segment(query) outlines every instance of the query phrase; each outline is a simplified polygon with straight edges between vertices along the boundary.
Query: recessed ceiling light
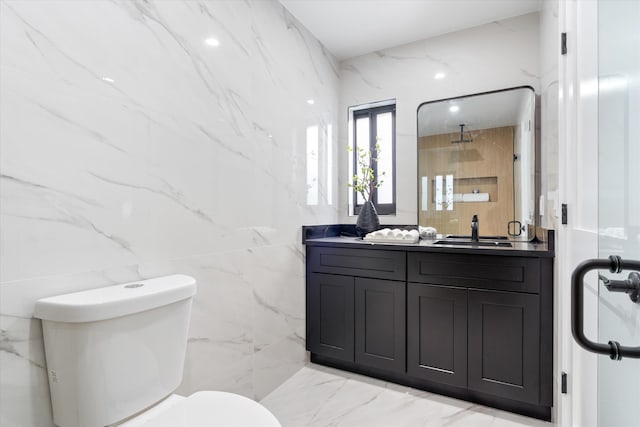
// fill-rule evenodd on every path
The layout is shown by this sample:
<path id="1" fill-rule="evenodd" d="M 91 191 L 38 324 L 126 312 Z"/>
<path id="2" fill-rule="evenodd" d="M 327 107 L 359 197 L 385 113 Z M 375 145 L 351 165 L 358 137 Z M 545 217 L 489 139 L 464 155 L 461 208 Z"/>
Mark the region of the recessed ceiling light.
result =
<path id="1" fill-rule="evenodd" d="M 459 111 L 459 106 L 455 105 L 453 107 L 452 105 L 449 109 L 450 112 L 455 112 Z"/>
<path id="2" fill-rule="evenodd" d="M 313 105 L 315 102 L 313 99 L 309 99 L 305 101 L 310 105 Z"/>
<path id="3" fill-rule="evenodd" d="M 204 42 L 206 45 L 214 47 L 219 46 L 220 42 L 217 39 L 213 38 L 206 38 Z"/>
<path id="4" fill-rule="evenodd" d="M 443 79 L 446 75 L 446 74 L 442 72 L 439 72 L 434 75 L 435 80 L 436 79 Z"/>

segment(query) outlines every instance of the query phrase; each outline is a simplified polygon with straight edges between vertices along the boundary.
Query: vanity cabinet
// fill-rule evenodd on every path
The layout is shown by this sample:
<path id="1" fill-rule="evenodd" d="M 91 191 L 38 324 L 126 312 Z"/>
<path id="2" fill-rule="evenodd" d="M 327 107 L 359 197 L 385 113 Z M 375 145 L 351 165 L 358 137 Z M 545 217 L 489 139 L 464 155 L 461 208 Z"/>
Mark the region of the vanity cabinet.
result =
<path id="1" fill-rule="evenodd" d="M 317 273 L 311 273 L 307 281 L 307 349 L 313 353 L 341 360 L 390 371 L 405 372 L 405 283 L 401 282 Z"/>
<path id="2" fill-rule="evenodd" d="M 407 294 L 408 315 L 407 320 L 407 371 L 409 375 L 432 381 L 461 387 L 534 404 L 538 404 L 540 363 L 539 352 L 539 306 L 538 297 L 534 295 L 496 291 L 489 291 L 409 283 Z"/>
<path id="3" fill-rule="evenodd" d="M 507 257 L 492 251 L 447 253 L 421 251 L 401 246 L 386 251 L 379 246 L 350 248 L 307 244 L 307 345 L 312 361 L 544 419 L 549 419 L 552 402 L 552 305 L 552 257 L 519 256 L 512 251 Z"/>
<path id="4" fill-rule="evenodd" d="M 409 316 L 407 321 L 408 361 L 409 374 L 451 385 L 464 386 L 468 389 L 535 405 L 551 405 L 550 393 L 551 353 L 545 354 L 551 346 L 552 333 L 548 326 L 552 318 L 550 260 L 538 258 L 493 256 L 489 255 L 420 253 L 415 252 L 407 254 Z M 541 327 L 545 327 L 545 339 L 541 341 Z M 544 360 L 544 372 L 540 367 Z M 543 276 L 549 281 L 543 283 Z"/>
<path id="5" fill-rule="evenodd" d="M 315 248 L 307 253 L 307 349 L 312 353 L 391 372 L 405 372 L 405 337 L 405 300 L 406 290 L 405 273 L 406 267 L 405 254 L 391 251 L 369 251 L 342 249 Z"/>

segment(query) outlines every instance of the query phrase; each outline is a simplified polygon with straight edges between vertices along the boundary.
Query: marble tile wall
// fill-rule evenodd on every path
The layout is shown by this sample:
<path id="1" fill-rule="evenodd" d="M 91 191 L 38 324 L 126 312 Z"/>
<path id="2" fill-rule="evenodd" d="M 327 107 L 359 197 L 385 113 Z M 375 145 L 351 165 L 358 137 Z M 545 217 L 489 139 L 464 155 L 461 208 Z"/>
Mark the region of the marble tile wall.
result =
<path id="1" fill-rule="evenodd" d="M 330 54 L 276 1 L 21 1 L 1 0 L 0 13 L 0 425 L 29 427 L 52 425 L 40 322 L 32 318 L 34 301 L 42 297 L 178 272 L 195 276 L 199 287 L 194 304 L 184 381 L 178 391 L 187 394 L 200 389 L 227 390 L 260 399 L 304 364 L 304 253 L 300 241 L 300 225 L 337 222 L 335 169 L 337 158 L 338 66 Z M 219 46 L 205 44 L 207 38 L 217 38 Z"/>
<path id="2" fill-rule="evenodd" d="M 396 193 L 397 215 L 383 217 L 382 222 L 389 224 L 415 224 L 417 220 L 417 203 L 416 118 L 418 106 L 423 102 L 529 84 L 539 93 L 540 67 L 540 56 L 539 13 L 533 13 L 518 17 L 494 22 L 484 25 L 372 53 L 341 62 L 340 101 L 340 112 L 346 112 L 349 107 L 389 99 L 396 99 Z M 346 126 L 341 126 L 339 132 L 340 178 L 339 186 L 340 194 L 340 221 L 344 223 L 355 223 L 355 217 L 348 216 L 347 195 L 347 152 L 348 136 Z M 444 72 L 446 77 L 440 80 L 434 79 L 434 74 Z"/>

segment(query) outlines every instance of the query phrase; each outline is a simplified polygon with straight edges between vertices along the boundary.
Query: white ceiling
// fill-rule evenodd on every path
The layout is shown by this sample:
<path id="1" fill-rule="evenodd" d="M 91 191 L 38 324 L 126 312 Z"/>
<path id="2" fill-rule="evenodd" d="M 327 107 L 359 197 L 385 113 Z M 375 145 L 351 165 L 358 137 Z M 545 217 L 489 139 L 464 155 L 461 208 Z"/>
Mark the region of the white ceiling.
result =
<path id="1" fill-rule="evenodd" d="M 542 6 L 542 0 L 280 0 L 284 7 L 302 23 L 337 59 L 341 60 L 384 49 L 504 19 L 540 10 Z"/>
<path id="2" fill-rule="evenodd" d="M 461 124 L 465 124 L 465 132 L 507 126 L 519 125 L 524 113 L 533 113 L 534 93 L 531 88 L 519 88 L 519 89 L 467 96 L 448 100 L 425 103 L 418 108 L 418 137 L 459 132 Z M 455 112 L 450 111 L 451 105 L 460 108 Z"/>

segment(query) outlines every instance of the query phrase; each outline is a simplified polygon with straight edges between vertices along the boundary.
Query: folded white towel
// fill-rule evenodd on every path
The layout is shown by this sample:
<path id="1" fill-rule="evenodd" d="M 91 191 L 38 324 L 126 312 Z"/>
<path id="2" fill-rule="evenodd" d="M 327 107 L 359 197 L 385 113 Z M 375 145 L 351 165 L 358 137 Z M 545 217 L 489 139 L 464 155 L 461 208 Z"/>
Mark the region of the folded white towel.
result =
<path id="1" fill-rule="evenodd" d="M 380 242 L 399 242 L 416 243 L 419 239 L 419 234 L 418 230 L 408 230 L 394 229 L 384 228 L 386 229 L 379 230 L 369 233 L 363 238 L 365 241 Z"/>
<path id="2" fill-rule="evenodd" d="M 419 234 L 420 238 L 424 239 L 431 238 L 435 238 L 437 234 L 437 230 L 433 227 L 425 227 L 419 226 Z"/>

